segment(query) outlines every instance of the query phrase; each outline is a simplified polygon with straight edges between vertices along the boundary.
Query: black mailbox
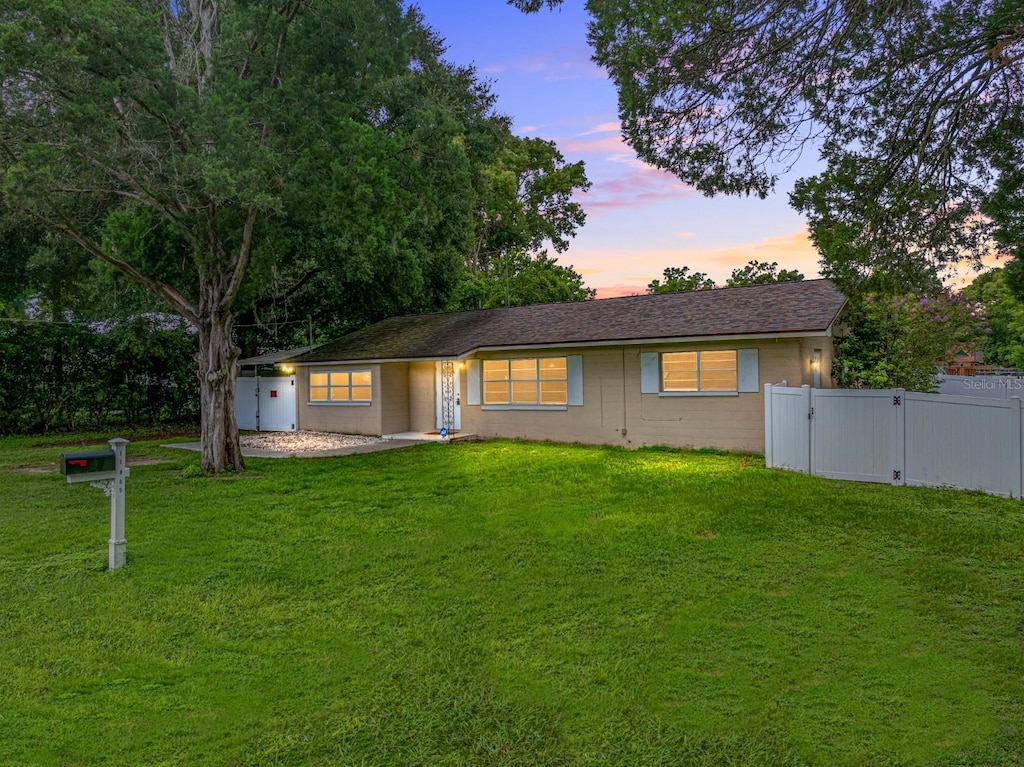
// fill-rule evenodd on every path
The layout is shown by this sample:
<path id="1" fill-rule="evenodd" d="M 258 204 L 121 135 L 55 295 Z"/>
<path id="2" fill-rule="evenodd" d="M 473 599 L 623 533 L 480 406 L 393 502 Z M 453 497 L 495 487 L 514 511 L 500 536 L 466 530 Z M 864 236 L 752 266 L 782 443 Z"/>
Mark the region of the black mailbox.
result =
<path id="1" fill-rule="evenodd" d="M 61 454 L 60 470 L 62 474 L 66 475 L 68 482 L 91 481 L 106 479 L 113 479 L 115 472 L 115 455 L 113 450 L 96 450 L 90 451 Z"/>

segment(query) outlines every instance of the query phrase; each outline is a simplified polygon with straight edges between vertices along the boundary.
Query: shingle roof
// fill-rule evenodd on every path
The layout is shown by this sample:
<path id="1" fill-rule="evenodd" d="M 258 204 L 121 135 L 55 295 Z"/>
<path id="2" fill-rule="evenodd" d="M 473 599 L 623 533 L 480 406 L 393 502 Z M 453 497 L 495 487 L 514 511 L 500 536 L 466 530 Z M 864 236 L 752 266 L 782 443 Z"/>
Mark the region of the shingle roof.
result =
<path id="1" fill-rule="evenodd" d="M 688 292 L 638 296 L 460 312 L 393 317 L 351 333 L 291 360 L 299 363 L 428 358 L 455 358 L 483 348 L 575 344 L 699 337 L 826 332 L 846 301 L 827 279 Z"/>

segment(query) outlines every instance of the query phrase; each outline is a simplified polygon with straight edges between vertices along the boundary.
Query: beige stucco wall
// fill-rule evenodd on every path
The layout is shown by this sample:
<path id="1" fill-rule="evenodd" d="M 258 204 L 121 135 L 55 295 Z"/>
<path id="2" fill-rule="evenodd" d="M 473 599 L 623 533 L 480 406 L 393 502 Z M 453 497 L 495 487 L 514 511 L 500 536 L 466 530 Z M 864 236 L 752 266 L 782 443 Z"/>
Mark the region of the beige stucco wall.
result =
<path id="1" fill-rule="evenodd" d="M 811 349 L 822 349 L 822 387 L 830 385 L 827 373 L 831 363 L 831 339 L 823 337 L 814 339 L 782 339 L 773 341 L 607 347 L 555 350 L 550 355 L 579 354 L 583 356 L 584 405 L 563 410 L 497 410 L 463 404 L 463 432 L 485 437 L 515 437 L 629 446 L 661 444 L 685 447 L 710 447 L 733 450 L 764 451 L 764 396 L 763 391 L 733 395 L 663 396 L 641 393 L 640 352 L 758 348 L 758 379 L 762 384 L 786 381 L 791 385 L 811 384 L 813 377 L 810 367 Z M 480 354 L 481 359 L 507 358 L 513 354 Z M 517 356 L 539 356 L 542 351 Z"/>
<path id="2" fill-rule="evenodd" d="M 296 372 L 298 428 L 304 430 L 369 435 L 382 435 L 383 390 L 381 376 L 381 364 L 363 365 L 332 365 L 301 367 Z M 370 405 L 356 404 L 313 404 L 309 402 L 309 373 L 316 372 L 363 370 L 371 370 L 372 399 Z"/>
<path id="3" fill-rule="evenodd" d="M 381 392 L 381 400 L 384 404 L 381 416 L 381 434 L 393 434 L 409 431 L 410 415 L 409 376 L 409 362 L 380 364 Z"/>
<path id="4" fill-rule="evenodd" d="M 501 359 L 512 357 L 582 355 L 583 365 L 583 405 L 554 410 L 492 409 L 466 404 L 467 385 L 465 365 L 458 368 L 462 395 L 462 434 L 618 445 L 633 447 L 658 444 L 685 447 L 706 447 L 763 452 L 764 445 L 764 383 L 814 384 L 810 360 L 815 349 L 821 349 L 821 387 L 831 387 L 832 342 L 825 336 L 814 338 L 761 341 L 658 345 L 634 345 L 480 354 L 479 359 Z M 416 362 L 300 368 L 296 380 L 300 429 L 379 435 L 411 430 L 425 432 L 436 429 L 435 362 Z M 730 395 L 663 396 L 641 393 L 641 352 L 758 348 L 759 392 Z M 373 376 L 371 405 L 313 405 L 308 402 L 309 372 L 369 368 Z"/>
<path id="5" fill-rule="evenodd" d="M 436 429 L 436 397 L 435 390 L 436 362 L 414 362 L 408 364 L 408 392 L 409 414 L 409 430 L 419 432 L 428 432 Z"/>

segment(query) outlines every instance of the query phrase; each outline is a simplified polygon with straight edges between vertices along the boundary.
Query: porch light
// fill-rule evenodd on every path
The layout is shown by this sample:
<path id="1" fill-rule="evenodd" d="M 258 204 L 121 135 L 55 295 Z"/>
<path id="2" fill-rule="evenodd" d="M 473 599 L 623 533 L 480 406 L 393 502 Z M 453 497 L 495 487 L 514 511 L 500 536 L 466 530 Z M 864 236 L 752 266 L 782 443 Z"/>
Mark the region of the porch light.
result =
<path id="1" fill-rule="evenodd" d="M 283 373 L 287 375 L 291 375 L 294 371 L 294 367 L 286 365 L 281 365 L 280 369 Z"/>

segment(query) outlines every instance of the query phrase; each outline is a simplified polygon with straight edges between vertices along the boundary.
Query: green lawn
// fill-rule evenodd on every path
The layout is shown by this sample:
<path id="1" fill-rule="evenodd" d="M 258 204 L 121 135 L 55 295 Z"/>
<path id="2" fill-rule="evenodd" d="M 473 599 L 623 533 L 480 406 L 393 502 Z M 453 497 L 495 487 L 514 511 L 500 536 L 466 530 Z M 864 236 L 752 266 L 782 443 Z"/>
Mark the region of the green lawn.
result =
<path id="1" fill-rule="evenodd" d="M 1001 765 L 1024 764 L 1024 520 L 1021 503 L 976 494 L 842 483 L 765 469 L 757 456 L 504 442 L 438 445 L 339 459 L 251 460 L 248 474 L 211 479 L 182 477 L 199 457 L 133 441 L 128 456 L 166 458 L 167 463 L 134 467 L 128 486 L 128 567 L 106 572 L 109 502 L 100 491 L 50 474 L 12 473 L 12 467 L 54 464 L 61 446 L 25 439 L 0 441 L 0 765 Z"/>

